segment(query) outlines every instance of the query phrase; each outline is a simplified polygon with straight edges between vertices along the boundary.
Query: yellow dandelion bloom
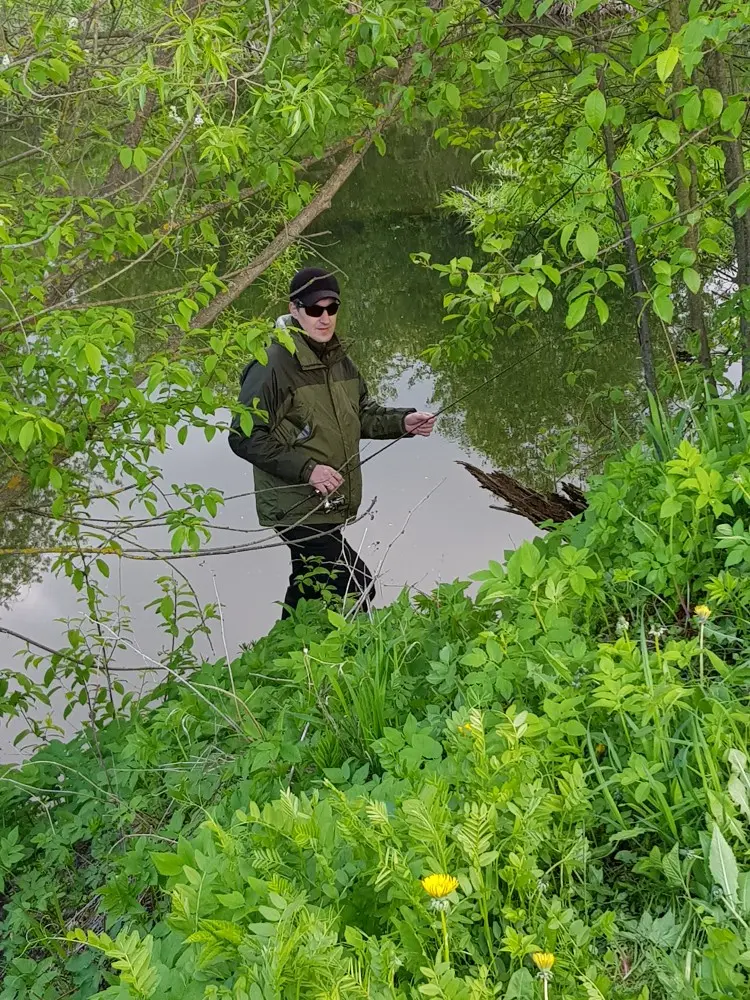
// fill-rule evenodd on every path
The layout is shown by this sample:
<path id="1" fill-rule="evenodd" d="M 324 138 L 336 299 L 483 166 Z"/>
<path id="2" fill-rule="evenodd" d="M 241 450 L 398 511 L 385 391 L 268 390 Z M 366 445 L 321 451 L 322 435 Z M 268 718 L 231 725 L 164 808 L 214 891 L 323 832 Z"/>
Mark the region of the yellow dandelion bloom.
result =
<path id="1" fill-rule="evenodd" d="M 694 612 L 696 616 L 700 620 L 704 622 L 708 620 L 711 615 L 711 610 L 709 606 L 701 604 L 695 607 Z"/>
<path id="2" fill-rule="evenodd" d="M 555 962 L 555 958 L 554 954 L 545 952 L 536 952 L 531 955 L 532 960 L 538 969 L 543 972 L 549 972 L 552 968 Z"/>
<path id="3" fill-rule="evenodd" d="M 459 884 L 456 878 L 447 874 L 431 874 L 421 879 L 421 884 L 428 895 L 435 899 L 441 899 L 446 897 L 456 889 Z"/>

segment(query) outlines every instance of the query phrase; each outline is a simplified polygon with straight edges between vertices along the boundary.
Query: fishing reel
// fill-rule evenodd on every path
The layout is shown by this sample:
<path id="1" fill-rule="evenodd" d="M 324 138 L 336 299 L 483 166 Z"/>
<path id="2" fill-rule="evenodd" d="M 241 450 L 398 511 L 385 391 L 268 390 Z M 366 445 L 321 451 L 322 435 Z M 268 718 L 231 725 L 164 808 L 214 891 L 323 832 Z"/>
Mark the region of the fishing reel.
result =
<path id="1" fill-rule="evenodd" d="M 346 503 L 346 497 L 339 495 L 341 496 L 328 497 L 327 496 L 323 504 L 323 508 L 326 512 L 333 511 L 343 508 Z"/>

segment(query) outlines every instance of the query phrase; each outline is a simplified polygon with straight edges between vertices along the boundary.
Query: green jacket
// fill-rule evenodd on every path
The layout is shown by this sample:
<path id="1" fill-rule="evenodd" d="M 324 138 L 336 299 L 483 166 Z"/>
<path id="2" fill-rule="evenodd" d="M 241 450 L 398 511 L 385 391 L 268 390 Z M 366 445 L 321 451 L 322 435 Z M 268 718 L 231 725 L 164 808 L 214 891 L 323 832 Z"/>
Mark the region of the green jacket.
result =
<path id="1" fill-rule="evenodd" d="M 234 416 L 228 440 L 234 453 L 253 464 L 257 513 L 261 526 L 280 527 L 296 524 L 340 524 L 356 515 L 362 500 L 362 479 L 360 465 L 360 439 L 396 439 L 404 433 L 404 417 L 414 409 L 385 408 L 369 397 L 365 382 L 336 338 L 318 353 L 299 329 L 290 330 L 295 349 L 294 355 L 277 342 L 269 348 L 267 365 L 252 361 L 242 373 L 239 403 L 251 408 L 257 399 L 257 408 L 267 413 L 267 421 L 255 415 L 251 435 L 242 432 L 239 415 Z M 326 510 L 322 499 L 307 482 L 315 464 L 326 464 L 339 471 L 345 481 L 336 495 L 344 498 L 343 505 Z"/>

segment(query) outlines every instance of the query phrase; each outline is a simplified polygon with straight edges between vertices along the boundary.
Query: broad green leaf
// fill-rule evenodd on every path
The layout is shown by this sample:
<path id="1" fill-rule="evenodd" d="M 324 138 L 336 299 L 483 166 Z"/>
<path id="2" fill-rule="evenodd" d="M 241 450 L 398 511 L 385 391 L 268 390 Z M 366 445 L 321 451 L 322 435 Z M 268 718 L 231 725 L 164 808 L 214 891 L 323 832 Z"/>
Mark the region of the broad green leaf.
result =
<path id="1" fill-rule="evenodd" d="M 678 62 L 680 53 L 676 47 L 672 46 L 658 54 L 656 62 L 657 74 L 662 82 L 665 82 L 670 76 L 674 70 Z"/>
<path id="2" fill-rule="evenodd" d="M 701 100 L 698 94 L 694 93 L 689 99 L 682 109 L 682 117 L 685 128 L 691 131 L 695 128 L 699 119 L 701 111 Z"/>
<path id="3" fill-rule="evenodd" d="M 726 899 L 733 905 L 737 904 L 738 882 L 738 870 L 735 858 L 732 850 L 718 826 L 715 825 L 712 833 L 709 863 L 710 871 L 715 883 L 720 887 Z"/>
<path id="4" fill-rule="evenodd" d="M 509 274 L 504 277 L 501 283 L 499 291 L 501 296 L 507 297 L 515 293 L 519 287 L 519 280 L 517 276 Z"/>
<path id="5" fill-rule="evenodd" d="M 538 290 L 537 300 L 540 306 L 545 312 L 549 311 L 553 303 L 553 296 L 549 289 L 542 287 Z"/>
<path id="6" fill-rule="evenodd" d="M 596 295 L 594 298 L 594 302 L 599 318 L 601 324 L 604 325 L 607 321 L 609 317 L 609 308 L 607 304 L 600 296 Z"/>
<path id="7" fill-rule="evenodd" d="M 674 121 L 667 119 L 660 119 L 658 123 L 659 132 L 666 141 L 676 145 L 680 140 L 680 131 L 678 125 Z"/>
<path id="8" fill-rule="evenodd" d="M 734 100 L 725 108 L 721 116 L 720 124 L 722 129 L 728 132 L 732 132 L 743 117 L 745 113 L 746 105 L 743 100 Z"/>
<path id="9" fill-rule="evenodd" d="M 588 260 L 594 260 L 598 254 L 599 248 L 599 237 L 596 231 L 590 223 L 582 222 L 578 228 L 576 235 L 576 244 L 579 251 L 584 258 Z"/>
<path id="10" fill-rule="evenodd" d="M 653 296 L 653 307 L 656 315 L 666 323 L 671 323 L 674 315 L 674 305 L 671 298 L 668 293 Z"/>
<path id="11" fill-rule="evenodd" d="M 279 163 L 272 162 L 267 165 L 265 173 L 265 179 L 267 184 L 271 187 L 275 187 L 279 177 L 280 171 Z"/>
<path id="12" fill-rule="evenodd" d="M 566 224 L 562 229 L 560 237 L 561 248 L 563 253 L 567 253 L 567 248 L 575 228 L 576 223 L 572 222 Z"/>
<path id="13" fill-rule="evenodd" d="M 459 110 L 461 103 L 461 96 L 458 87 L 452 83 L 448 83 L 445 89 L 445 96 L 447 103 L 455 110 Z"/>
<path id="14" fill-rule="evenodd" d="M 178 855 L 166 852 L 164 853 L 155 852 L 150 855 L 152 861 L 158 873 L 169 877 L 178 875 L 183 869 L 184 863 Z"/>
<path id="15" fill-rule="evenodd" d="M 120 163 L 124 169 L 129 169 L 132 163 L 133 155 L 133 150 L 129 147 L 121 147 L 118 154 Z"/>
<path id="16" fill-rule="evenodd" d="M 374 60 L 374 54 L 372 48 L 366 44 L 361 44 L 358 48 L 357 53 L 360 62 L 368 68 L 372 67 Z"/>
<path id="17" fill-rule="evenodd" d="M 35 434 L 35 424 L 33 420 L 29 420 L 22 426 L 19 436 L 18 443 L 24 452 L 28 451 L 33 441 Z"/>
<path id="18" fill-rule="evenodd" d="M 707 119 L 711 120 L 715 120 L 719 118 L 722 112 L 723 106 L 723 97 L 720 91 L 711 88 L 707 88 L 702 91 L 702 99 L 704 112 Z"/>
<path id="19" fill-rule="evenodd" d="M 504 996 L 504 1000 L 534 1000 L 536 993 L 536 987 L 534 979 L 530 971 L 525 968 L 519 968 L 511 976 Z"/>
<path id="20" fill-rule="evenodd" d="M 144 173 L 148 165 L 148 157 L 145 151 L 142 147 L 136 147 L 133 151 L 133 164 L 140 173 Z"/>
<path id="21" fill-rule="evenodd" d="M 566 325 L 568 329 L 572 329 L 581 322 L 585 315 L 590 297 L 589 292 L 576 298 L 570 303 L 566 319 Z"/>
<path id="22" fill-rule="evenodd" d="M 606 100 L 602 91 L 597 88 L 591 91 L 586 99 L 584 107 L 584 111 L 586 122 L 594 132 L 598 132 L 605 120 L 607 107 Z"/>
<path id="23" fill-rule="evenodd" d="M 683 270 L 683 280 L 690 291 L 697 294 L 700 290 L 701 282 L 700 274 L 695 269 L 688 267 Z"/>
<path id="24" fill-rule="evenodd" d="M 92 343 L 87 343 L 84 347 L 84 352 L 87 363 L 92 372 L 97 373 L 100 371 L 102 364 L 102 354 L 98 347 Z"/>

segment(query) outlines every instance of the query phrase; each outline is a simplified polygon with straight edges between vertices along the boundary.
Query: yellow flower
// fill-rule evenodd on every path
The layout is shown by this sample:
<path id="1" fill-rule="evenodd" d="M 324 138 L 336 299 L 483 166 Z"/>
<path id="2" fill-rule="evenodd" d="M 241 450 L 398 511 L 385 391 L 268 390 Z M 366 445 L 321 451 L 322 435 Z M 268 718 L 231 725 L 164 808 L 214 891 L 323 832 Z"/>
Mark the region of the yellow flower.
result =
<path id="1" fill-rule="evenodd" d="M 445 874 L 431 874 L 420 880 L 425 891 L 434 899 L 443 899 L 452 893 L 459 885 L 458 881 L 455 877 Z"/>
<path id="2" fill-rule="evenodd" d="M 711 615 L 711 610 L 709 606 L 705 605 L 697 605 L 694 610 L 696 617 L 702 622 L 706 622 Z"/>
<path id="3" fill-rule="evenodd" d="M 554 954 L 545 952 L 536 952 L 531 955 L 532 960 L 537 967 L 542 972 L 549 973 L 555 962 L 555 958 Z"/>

